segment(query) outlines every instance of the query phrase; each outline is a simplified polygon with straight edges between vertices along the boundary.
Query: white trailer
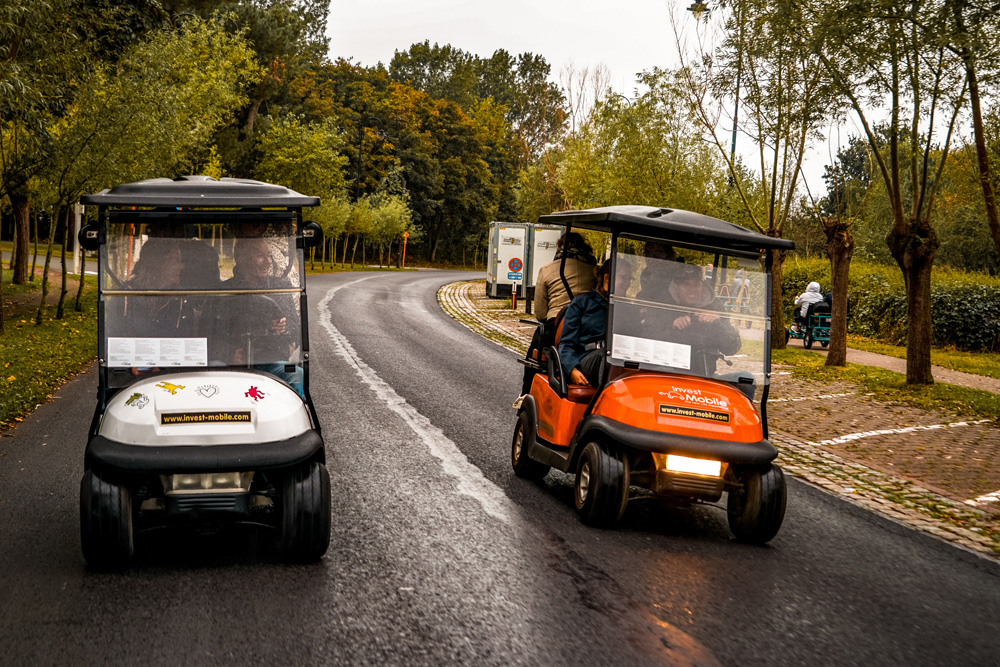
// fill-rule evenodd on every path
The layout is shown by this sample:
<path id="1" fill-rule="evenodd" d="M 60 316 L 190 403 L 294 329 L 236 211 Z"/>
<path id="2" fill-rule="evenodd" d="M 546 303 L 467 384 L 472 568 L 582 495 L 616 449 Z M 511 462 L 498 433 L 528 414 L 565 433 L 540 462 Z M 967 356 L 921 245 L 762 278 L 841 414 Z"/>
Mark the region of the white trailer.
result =
<path id="1" fill-rule="evenodd" d="M 517 295 L 523 297 L 525 293 L 525 276 L 529 275 L 530 231 L 531 224 L 495 221 L 490 223 L 490 244 L 487 265 L 486 295 L 493 298 L 510 296 L 516 285 Z"/>

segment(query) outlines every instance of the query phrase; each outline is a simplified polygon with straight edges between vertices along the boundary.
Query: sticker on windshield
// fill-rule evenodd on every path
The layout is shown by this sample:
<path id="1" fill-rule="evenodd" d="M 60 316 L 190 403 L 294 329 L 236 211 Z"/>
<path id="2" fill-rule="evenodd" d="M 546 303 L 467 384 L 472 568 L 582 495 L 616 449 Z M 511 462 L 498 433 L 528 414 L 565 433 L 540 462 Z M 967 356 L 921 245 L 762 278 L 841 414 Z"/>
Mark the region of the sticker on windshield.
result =
<path id="1" fill-rule="evenodd" d="M 634 362 L 654 364 L 687 370 L 691 369 L 691 346 L 672 342 L 629 336 L 621 334 L 614 334 L 612 342 L 612 356 L 617 359 Z"/>
<path id="2" fill-rule="evenodd" d="M 108 367 L 174 367 L 207 366 L 207 338 L 124 338 L 108 337 Z"/>

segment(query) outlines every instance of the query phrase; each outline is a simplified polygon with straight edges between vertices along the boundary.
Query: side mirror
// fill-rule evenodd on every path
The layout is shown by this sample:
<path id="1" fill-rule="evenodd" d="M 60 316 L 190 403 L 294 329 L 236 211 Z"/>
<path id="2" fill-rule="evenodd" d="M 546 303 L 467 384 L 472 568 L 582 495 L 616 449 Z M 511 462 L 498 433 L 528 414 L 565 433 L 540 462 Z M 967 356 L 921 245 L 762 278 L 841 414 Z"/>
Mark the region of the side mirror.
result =
<path id="1" fill-rule="evenodd" d="M 314 221 L 305 222 L 302 228 L 302 246 L 305 248 L 310 248 L 318 246 L 321 242 L 323 238 L 323 233 L 321 227 Z"/>
<path id="2" fill-rule="evenodd" d="M 100 231 L 98 225 L 92 223 L 88 223 L 81 228 L 78 233 L 78 241 L 81 247 L 86 250 L 91 251 L 98 250 L 100 243 Z"/>

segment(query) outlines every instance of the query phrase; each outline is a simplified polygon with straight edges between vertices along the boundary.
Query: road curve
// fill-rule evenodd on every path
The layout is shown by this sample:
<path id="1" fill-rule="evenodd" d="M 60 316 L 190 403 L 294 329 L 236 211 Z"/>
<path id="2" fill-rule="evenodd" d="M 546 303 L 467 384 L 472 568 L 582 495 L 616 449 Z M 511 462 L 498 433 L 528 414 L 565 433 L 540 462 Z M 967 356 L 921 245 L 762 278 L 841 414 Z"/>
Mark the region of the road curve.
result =
<path id="1" fill-rule="evenodd" d="M 75 378 L 0 443 L 0 664 L 245 664 L 269 659 L 291 664 L 473 664 L 882 665 L 993 664 L 1000 648 L 994 620 L 1000 616 L 1000 566 L 844 503 L 793 479 L 784 529 L 768 547 L 751 547 L 731 541 L 723 512 L 714 508 L 675 509 L 653 500 L 632 503 L 619 530 L 603 531 L 581 526 L 572 508 L 572 479 L 553 472 L 540 486 L 514 478 L 507 459 L 520 371 L 512 353 L 475 335 L 443 314 L 434 297 L 438 286 L 471 275 L 454 271 L 313 275 L 309 286 L 312 390 L 326 439 L 333 490 L 334 529 L 331 549 L 321 563 L 305 566 L 278 565 L 264 539 L 247 530 L 207 536 L 170 532 L 143 537 L 136 566 L 121 575 L 88 573 L 79 551 L 78 498 L 83 446 L 96 384 L 93 373 Z"/>

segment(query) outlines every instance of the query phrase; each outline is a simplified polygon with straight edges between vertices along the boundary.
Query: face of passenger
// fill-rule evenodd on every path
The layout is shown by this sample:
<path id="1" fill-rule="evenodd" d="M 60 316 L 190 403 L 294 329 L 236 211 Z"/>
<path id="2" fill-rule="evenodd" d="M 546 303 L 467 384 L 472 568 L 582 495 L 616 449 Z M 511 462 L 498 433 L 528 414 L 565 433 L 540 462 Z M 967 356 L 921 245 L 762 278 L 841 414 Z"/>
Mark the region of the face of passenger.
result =
<path id="1" fill-rule="evenodd" d="M 269 247 L 263 239 L 252 239 L 243 241 L 246 245 L 241 254 L 240 263 L 246 271 L 247 275 L 253 277 L 265 277 L 271 274 L 273 260 Z"/>
<path id="2" fill-rule="evenodd" d="M 180 248 L 174 247 L 165 255 L 161 269 L 161 276 L 165 287 L 175 287 L 180 284 L 183 267 Z"/>
<path id="3" fill-rule="evenodd" d="M 700 276 L 696 274 L 692 274 L 683 277 L 675 282 L 675 295 L 682 305 L 691 306 L 698 305 L 699 301 L 703 298 L 704 290 Z"/>

